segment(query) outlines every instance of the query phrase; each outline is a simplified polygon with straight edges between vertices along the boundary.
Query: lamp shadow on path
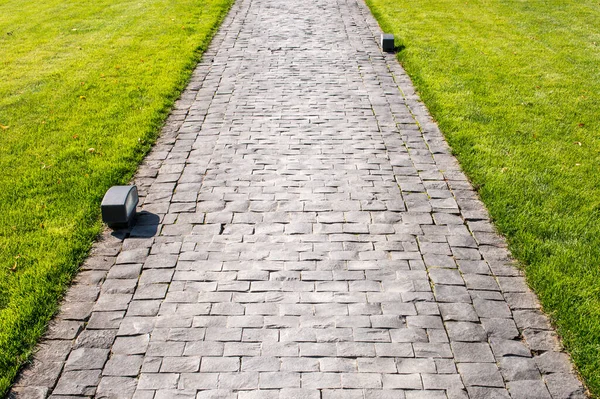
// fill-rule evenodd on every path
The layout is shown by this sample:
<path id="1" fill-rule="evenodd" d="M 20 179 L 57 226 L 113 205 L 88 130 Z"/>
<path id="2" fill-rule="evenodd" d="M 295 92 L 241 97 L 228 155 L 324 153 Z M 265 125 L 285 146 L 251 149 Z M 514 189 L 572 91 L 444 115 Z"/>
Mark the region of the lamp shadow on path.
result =
<path id="1" fill-rule="evenodd" d="M 111 234 L 118 239 L 123 240 L 126 238 L 149 238 L 153 237 L 157 234 L 161 218 L 159 215 L 145 211 L 141 211 L 136 213 L 134 220 L 131 226 L 125 229 L 114 230 Z"/>

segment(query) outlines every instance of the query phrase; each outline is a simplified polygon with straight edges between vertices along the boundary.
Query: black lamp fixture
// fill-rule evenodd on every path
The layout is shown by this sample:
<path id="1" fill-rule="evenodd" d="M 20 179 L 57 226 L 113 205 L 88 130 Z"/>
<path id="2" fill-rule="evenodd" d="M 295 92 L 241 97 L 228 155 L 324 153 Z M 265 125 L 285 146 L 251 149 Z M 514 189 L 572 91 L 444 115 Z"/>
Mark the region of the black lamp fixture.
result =
<path id="1" fill-rule="evenodd" d="M 115 229 L 126 228 L 131 226 L 135 217 L 135 211 L 139 200 L 137 187 L 134 185 L 129 185 L 125 186 L 113 186 L 107 191 L 101 203 L 102 219 L 110 228 Z"/>
<path id="2" fill-rule="evenodd" d="M 383 33 L 382 35 L 381 33 L 380 45 L 383 51 L 386 52 L 393 52 L 394 50 L 394 35 L 392 34 L 387 34 Z"/>

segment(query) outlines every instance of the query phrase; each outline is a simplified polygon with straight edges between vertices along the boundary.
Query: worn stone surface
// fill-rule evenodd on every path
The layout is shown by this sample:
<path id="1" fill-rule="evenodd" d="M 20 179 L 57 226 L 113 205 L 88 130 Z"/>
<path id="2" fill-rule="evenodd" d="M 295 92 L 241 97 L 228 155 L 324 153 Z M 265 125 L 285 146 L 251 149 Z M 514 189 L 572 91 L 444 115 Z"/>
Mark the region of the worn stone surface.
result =
<path id="1" fill-rule="evenodd" d="M 511 261 L 503 239 L 496 234 L 485 209 L 393 54 L 381 53 L 377 41 L 381 32 L 362 0 L 238 0 L 175 106 L 154 149 L 143 162 L 135 178 L 141 200 L 136 224 L 130 231 L 106 232 L 94 247 L 34 359 L 15 384 L 11 397 L 181 398 L 430 398 L 578 398 L 586 395 L 536 299 Z"/>

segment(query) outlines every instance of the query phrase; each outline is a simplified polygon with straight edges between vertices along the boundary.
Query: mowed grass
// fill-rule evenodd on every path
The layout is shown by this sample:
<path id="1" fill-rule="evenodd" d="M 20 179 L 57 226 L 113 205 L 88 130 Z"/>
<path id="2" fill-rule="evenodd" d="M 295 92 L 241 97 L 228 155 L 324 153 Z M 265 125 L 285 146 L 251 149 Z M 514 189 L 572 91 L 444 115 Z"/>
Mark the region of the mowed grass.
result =
<path id="1" fill-rule="evenodd" d="M 170 107 L 187 81 L 195 64 L 233 0 L 68 0 L 0 0 L 0 395 L 5 393 L 19 367 L 26 359 L 56 308 L 57 302 L 100 229 L 99 204 L 106 189 L 112 185 L 126 183 L 157 135 Z"/>
<path id="2" fill-rule="evenodd" d="M 600 395 L 600 59 L 600 7 L 597 1 L 581 0 L 551 0 L 541 1 L 519 0 L 367 0 L 384 30 L 396 34 L 396 44 L 402 49 L 398 56 L 452 147 L 467 174 L 478 189 L 498 228 L 508 239 L 512 253 L 522 262 L 529 283 L 537 292 L 545 311 L 549 313 L 589 388 L 596 396 Z"/>

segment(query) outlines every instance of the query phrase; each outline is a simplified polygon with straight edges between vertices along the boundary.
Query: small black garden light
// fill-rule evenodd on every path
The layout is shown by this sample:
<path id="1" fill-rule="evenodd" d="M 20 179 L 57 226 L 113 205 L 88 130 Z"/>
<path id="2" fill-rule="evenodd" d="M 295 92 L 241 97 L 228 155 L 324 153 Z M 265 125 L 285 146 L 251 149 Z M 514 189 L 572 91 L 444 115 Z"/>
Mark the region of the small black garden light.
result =
<path id="1" fill-rule="evenodd" d="M 109 227 L 113 229 L 125 228 L 130 227 L 134 219 L 136 207 L 139 201 L 137 187 L 134 185 L 126 186 L 113 186 L 107 191 L 101 203 L 102 219 Z"/>
<path id="2" fill-rule="evenodd" d="M 387 34 L 383 33 L 385 34 L 381 34 L 380 46 L 384 52 L 393 52 L 394 50 L 394 35 L 392 34 Z"/>

